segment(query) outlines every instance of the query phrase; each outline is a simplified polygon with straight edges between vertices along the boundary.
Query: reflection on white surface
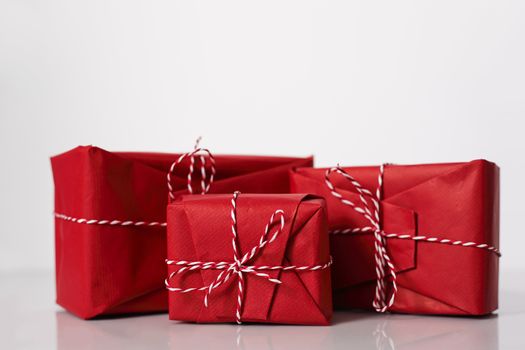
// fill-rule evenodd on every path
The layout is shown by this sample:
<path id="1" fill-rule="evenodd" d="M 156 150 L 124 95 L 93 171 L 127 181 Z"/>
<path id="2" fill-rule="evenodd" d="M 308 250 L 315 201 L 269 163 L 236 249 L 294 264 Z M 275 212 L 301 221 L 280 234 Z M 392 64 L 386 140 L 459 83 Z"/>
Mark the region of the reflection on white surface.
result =
<path id="1" fill-rule="evenodd" d="M 211 350 L 234 349 L 265 350 L 314 349 L 383 349 L 387 350 L 414 349 L 492 349 L 525 349 L 522 327 L 525 323 L 525 284 L 521 273 L 510 279 L 506 279 L 501 297 L 502 307 L 498 314 L 483 318 L 421 316 L 409 315 L 381 315 L 370 313 L 339 312 L 335 314 L 333 325 L 323 327 L 268 325 L 245 325 L 239 326 L 231 324 L 199 325 L 169 321 L 166 314 L 112 318 L 87 321 L 81 320 L 54 305 L 53 279 L 51 274 L 0 276 L 3 283 L 0 289 L 0 336 L 2 349 L 113 349 L 117 348 L 134 349 L 207 349 Z"/>
<path id="2" fill-rule="evenodd" d="M 429 317 L 405 315 L 379 315 L 364 313 L 352 313 L 342 312 L 336 314 L 333 326 L 325 327 L 282 326 L 268 325 L 198 325 L 168 321 L 166 314 L 87 321 L 80 320 L 64 311 L 56 312 L 57 343 L 60 350 L 75 348 L 80 349 L 91 349 L 125 347 L 129 349 L 148 347 L 164 349 L 198 349 L 210 347 L 217 350 L 228 349 L 260 349 L 269 350 L 292 349 L 338 349 L 350 345 L 358 349 L 417 349 L 424 345 L 424 349 L 443 349 L 450 347 L 464 349 L 498 349 L 498 316 L 493 316 L 482 319 L 447 317 Z"/>

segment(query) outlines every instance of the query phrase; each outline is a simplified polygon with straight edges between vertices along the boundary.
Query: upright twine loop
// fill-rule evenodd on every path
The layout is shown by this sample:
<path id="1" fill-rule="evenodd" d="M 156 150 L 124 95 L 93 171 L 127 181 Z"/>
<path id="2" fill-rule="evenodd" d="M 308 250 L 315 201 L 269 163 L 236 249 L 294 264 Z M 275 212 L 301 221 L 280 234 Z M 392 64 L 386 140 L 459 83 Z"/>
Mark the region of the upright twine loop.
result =
<path id="1" fill-rule="evenodd" d="M 483 249 L 501 256 L 500 252 L 496 247 L 485 244 L 479 244 L 475 242 L 469 242 L 431 237 L 421 235 L 413 236 L 405 234 L 389 233 L 384 232 L 382 228 L 380 219 L 381 215 L 381 208 L 380 203 L 382 199 L 383 183 L 385 164 L 382 164 L 379 168 L 375 193 L 365 188 L 353 177 L 338 165 L 325 171 L 325 183 L 332 195 L 341 201 L 341 203 L 352 208 L 369 222 L 370 226 L 341 229 L 332 231 L 331 234 L 352 234 L 366 232 L 373 232 L 374 236 L 374 254 L 376 278 L 376 285 L 374 299 L 372 304 L 375 310 L 382 313 L 388 311 L 390 307 L 394 304 L 395 298 L 398 291 L 397 281 L 397 277 L 394 264 L 386 248 L 386 238 L 406 239 L 436 243 Z M 339 174 L 349 181 L 359 194 L 361 205 L 355 203 L 342 195 L 336 188 L 331 180 L 331 173 Z M 390 279 L 391 290 L 390 295 L 387 295 L 387 283 Z"/>
<path id="2" fill-rule="evenodd" d="M 186 293 L 198 291 L 205 291 L 203 303 L 208 308 L 210 295 L 215 289 L 224 284 L 232 277 L 237 277 L 237 302 L 235 314 L 235 321 L 239 324 L 241 324 L 243 306 L 245 291 L 245 274 L 251 274 L 263 278 L 272 283 L 277 284 L 283 283 L 278 278 L 272 278 L 269 274 L 261 271 L 314 271 L 328 268 L 332 264 L 331 260 L 327 263 L 321 265 L 309 266 L 297 266 L 293 265 L 281 266 L 257 266 L 248 264 L 268 245 L 274 242 L 284 229 L 285 224 L 284 211 L 279 209 L 272 214 L 258 243 L 245 254 L 241 256 L 239 245 L 239 238 L 237 228 L 237 199 L 241 192 L 235 191 L 231 200 L 231 212 L 230 210 L 232 240 L 233 262 L 210 262 L 175 260 L 165 260 L 168 265 L 182 266 L 179 270 L 171 273 L 165 281 L 166 288 L 171 292 Z M 186 288 L 174 287 L 170 285 L 170 281 L 174 276 L 197 270 L 219 270 L 221 271 L 211 284 L 200 287 L 194 287 Z M 279 224 L 276 230 L 270 234 L 271 227 L 277 223 Z"/>
<path id="3" fill-rule="evenodd" d="M 340 199 L 342 203 L 351 207 L 368 221 L 371 225 L 374 236 L 374 244 L 375 252 L 374 257 L 376 265 L 375 270 L 377 279 L 373 304 L 376 311 L 380 312 L 384 312 L 394 303 L 397 290 L 397 278 L 394 265 L 386 250 L 386 244 L 381 226 L 380 217 L 380 206 L 384 169 L 384 165 L 380 166 L 378 178 L 378 185 L 375 192 L 375 197 L 373 193 L 365 188 L 349 174 L 338 165 L 337 167 L 328 169 L 325 175 L 325 182 L 332 195 Z M 348 180 L 352 184 L 359 194 L 360 200 L 363 206 L 359 206 L 350 200 L 343 197 L 335 188 L 330 179 L 330 175 L 334 172 L 338 173 Z M 386 288 L 386 278 L 388 274 L 390 277 L 393 291 L 387 301 Z"/>
<path id="4" fill-rule="evenodd" d="M 171 165 L 167 175 L 167 182 L 170 201 L 174 201 L 176 197 L 174 191 L 175 193 L 172 183 L 172 176 L 177 166 L 185 159 L 189 157 L 190 163 L 187 178 L 187 189 L 190 194 L 194 194 L 196 192 L 193 187 L 193 183 L 192 179 L 195 168 L 196 158 L 199 157 L 201 179 L 200 184 L 200 194 L 204 194 L 208 193 L 216 175 L 216 164 L 213 156 L 208 149 L 203 148 L 199 148 L 199 144 L 202 138 L 200 136 L 196 141 L 193 151 L 183 154 L 175 161 Z M 211 172 L 208 179 L 206 169 L 206 165 L 209 164 Z"/>

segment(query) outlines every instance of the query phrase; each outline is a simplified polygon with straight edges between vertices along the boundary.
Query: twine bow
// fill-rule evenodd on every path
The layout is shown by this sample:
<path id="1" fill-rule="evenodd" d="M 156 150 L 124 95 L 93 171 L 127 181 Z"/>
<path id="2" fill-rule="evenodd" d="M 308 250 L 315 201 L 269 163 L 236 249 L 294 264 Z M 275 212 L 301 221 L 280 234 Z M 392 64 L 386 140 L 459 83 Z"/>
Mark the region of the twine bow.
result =
<path id="1" fill-rule="evenodd" d="M 187 189 L 190 194 L 194 193 L 192 177 L 195 169 L 195 159 L 199 157 L 201 179 L 200 184 L 201 189 L 200 194 L 204 194 L 208 193 L 213 182 L 216 172 L 215 163 L 215 159 L 208 149 L 200 148 L 199 144 L 202 138 L 200 136 L 196 141 L 193 151 L 183 154 L 175 161 L 171 165 L 167 175 L 167 182 L 169 193 L 170 202 L 176 198 L 172 184 L 172 176 L 176 167 L 185 159 L 189 157 L 190 163 L 187 178 Z M 209 162 L 210 168 L 210 174 L 208 179 L 206 170 L 206 166 Z M 204 157 L 206 153 L 209 157 Z"/>
<path id="2" fill-rule="evenodd" d="M 370 226 L 343 229 L 331 231 L 331 234 L 352 234 L 366 232 L 372 232 L 374 236 L 374 254 L 376 278 L 376 285 L 373 306 L 377 312 L 386 312 L 394 303 L 398 289 L 397 284 L 397 276 L 395 270 L 395 266 L 386 248 L 386 238 L 408 239 L 427 242 L 463 246 L 484 249 L 501 257 L 500 251 L 496 247 L 485 244 L 480 244 L 473 242 L 468 242 L 424 236 L 423 235 L 413 236 L 407 234 L 387 233 L 382 229 L 380 217 L 381 211 L 380 201 L 382 197 L 384 172 L 386 164 L 382 164 L 379 168 L 377 180 L 377 186 L 374 193 L 364 187 L 353 177 L 338 165 L 327 170 L 325 174 L 325 183 L 332 195 L 340 200 L 342 204 L 349 206 L 352 208 L 369 222 Z M 339 174 L 349 181 L 358 193 L 362 205 L 357 204 L 342 195 L 333 184 L 330 177 L 334 172 Z M 390 295 L 387 295 L 387 279 L 390 279 L 391 289 Z"/>
<path id="3" fill-rule="evenodd" d="M 232 222 L 231 228 L 232 236 L 233 262 L 208 262 L 176 260 L 165 260 L 168 265 L 182 266 L 179 270 L 171 273 L 165 281 L 166 288 L 171 292 L 186 293 L 200 291 L 205 291 L 203 303 L 208 308 L 210 295 L 215 289 L 224 284 L 232 277 L 237 277 L 237 302 L 235 314 L 235 319 L 238 324 L 242 324 L 241 317 L 245 291 L 244 287 L 245 281 L 245 274 L 251 274 L 263 278 L 272 283 L 279 284 L 283 283 L 279 280 L 262 271 L 289 271 L 293 270 L 298 271 L 314 271 L 328 268 L 332 262 L 331 260 L 325 264 L 312 266 L 297 266 L 293 265 L 283 266 L 256 266 L 250 264 L 259 253 L 268 245 L 275 241 L 284 228 L 285 224 L 284 211 L 279 209 L 272 214 L 258 243 L 244 255 L 241 255 L 238 243 L 237 218 L 237 199 L 241 192 L 235 191 L 231 200 L 231 210 L 230 214 Z M 201 287 L 180 288 L 171 286 L 170 281 L 174 276 L 196 270 L 222 270 L 212 283 Z M 270 235 L 271 228 L 275 223 L 279 224 L 276 230 Z"/>

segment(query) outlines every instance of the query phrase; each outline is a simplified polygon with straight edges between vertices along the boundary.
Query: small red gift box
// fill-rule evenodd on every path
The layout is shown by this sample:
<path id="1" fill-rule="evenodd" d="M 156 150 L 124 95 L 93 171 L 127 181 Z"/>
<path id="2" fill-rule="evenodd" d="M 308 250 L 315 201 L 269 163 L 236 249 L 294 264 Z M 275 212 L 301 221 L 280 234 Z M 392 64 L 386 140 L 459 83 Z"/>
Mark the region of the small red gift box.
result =
<path id="1" fill-rule="evenodd" d="M 484 315 L 498 308 L 499 208 L 499 168 L 493 163 L 481 159 L 466 163 L 437 164 L 404 166 L 392 165 L 377 167 L 352 167 L 324 169 L 301 168 L 291 172 L 291 192 L 318 194 L 326 198 L 330 231 L 331 251 L 334 259 L 333 274 L 334 304 L 336 308 L 374 308 L 379 312 L 390 311 L 406 313 L 468 315 Z"/>
<path id="2" fill-rule="evenodd" d="M 236 190 L 255 192 L 285 193 L 289 191 L 288 169 L 298 166 L 312 166 L 312 158 L 267 157 L 257 156 L 221 156 L 211 157 L 202 150 L 197 149 L 189 154 L 133 153 L 112 153 L 96 147 L 88 146 L 76 148 L 51 159 L 55 186 L 55 211 L 56 277 L 57 303 L 81 318 L 91 318 L 99 315 L 166 311 L 168 307 L 168 297 L 163 282 L 165 277 L 166 225 L 166 207 L 168 200 L 167 174 L 169 173 L 170 198 L 174 199 L 190 190 L 200 193 L 209 192 L 230 193 Z M 212 175 L 215 181 L 210 185 Z"/>
<path id="3" fill-rule="evenodd" d="M 231 195 L 186 196 L 168 206 L 168 277 L 165 282 L 169 292 L 169 319 L 205 323 L 228 322 L 247 322 L 322 325 L 330 324 L 332 312 L 329 245 L 324 199 L 302 195 L 269 195 L 241 194 Z"/>

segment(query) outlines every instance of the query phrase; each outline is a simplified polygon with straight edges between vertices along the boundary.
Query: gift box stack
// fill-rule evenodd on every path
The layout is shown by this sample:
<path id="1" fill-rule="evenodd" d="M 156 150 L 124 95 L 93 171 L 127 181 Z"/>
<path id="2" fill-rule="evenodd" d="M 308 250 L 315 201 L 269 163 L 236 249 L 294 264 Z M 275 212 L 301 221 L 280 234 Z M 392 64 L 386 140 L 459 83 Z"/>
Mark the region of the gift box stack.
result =
<path id="1" fill-rule="evenodd" d="M 491 313 L 498 308 L 499 214 L 499 168 L 493 163 L 483 160 L 461 163 L 348 167 L 313 168 L 313 158 L 214 155 L 196 145 L 192 152 L 180 154 L 109 152 L 93 146 L 79 147 L 52 158 L 55 192 L 55 222 L 57 303 L 81 318 L 88 319 L 103 315 L 137 314 L 169 311 L 169 319 L 201 323 L 266 323 L 320 325 L 330 325 L 333 310 L 367 309 L 373 312 L 479 316 Z"/>

